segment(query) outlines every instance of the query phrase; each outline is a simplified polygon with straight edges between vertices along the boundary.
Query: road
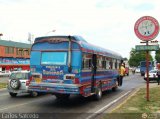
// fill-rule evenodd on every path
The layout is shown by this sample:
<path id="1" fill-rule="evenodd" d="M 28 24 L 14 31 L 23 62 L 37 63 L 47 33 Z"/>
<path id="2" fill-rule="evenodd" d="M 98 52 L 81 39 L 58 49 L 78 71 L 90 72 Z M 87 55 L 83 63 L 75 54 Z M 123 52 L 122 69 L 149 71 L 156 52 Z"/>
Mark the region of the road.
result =
<path id="1" fill-rule="evenodd" d="M 20 114 L 25 113 L 38 114 L 36 115 L 28 115 L 30 116 L 41 117 L 45 117 L 50 118 L 47 116 L 51 116 L 55 118 L 64 119 L 62 118 L 69 119 L 89 119 L 94 117 L 96 113 L 101 113 L 117 106 L 118 102 L 120 102 L 121 98 L 125 99 L 129 95 L 136 89 L 139 87 L 143 86 L 146 84 L 142 77 L 138 74 L 133 75 L 131 74 L 130 76 L 126 76 L 123 81 L 123 86 L 118 88 L 119 89 L 115 92 L 109 91 L 104 92 L 103 95 L 102 99 L 98 101 L 94 101 L 92 97 L 85 98 L 80 96 L 71 96 L 68 100 L 62 101 L 56 100 L 55 96 L 51 95 L 43 95 L 33 98 L 26 94 L 24 95 L 20 95 L 15 98 L 11 98 L 6 90 L 0 90 L 0 115 L 2 112 L 2 116 L 1 114 L 0 117 L 4 117 L 9 113 L 16 113 Z M 12 116 L 17 116 L 16 114 L 14 115 L 9 115 Z"/>

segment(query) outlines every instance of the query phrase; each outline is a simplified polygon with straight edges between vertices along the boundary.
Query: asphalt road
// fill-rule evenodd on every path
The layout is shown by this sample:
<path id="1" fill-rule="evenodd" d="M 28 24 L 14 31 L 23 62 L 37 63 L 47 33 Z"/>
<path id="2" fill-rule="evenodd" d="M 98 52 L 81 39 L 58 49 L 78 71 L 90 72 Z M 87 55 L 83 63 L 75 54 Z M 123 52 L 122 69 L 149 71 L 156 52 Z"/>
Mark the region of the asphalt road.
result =
<path id="1" fill-rule="evenodd" d="M 138 74 L 132 75 L 132 74 L 129 76 L 125 76 L 123 82 L 123 86 L 118 88 L 116 92 L 108 91 L 104 92 L 103 95 L 102 99 L 98 101 L 94 101 L 92 97 L 85 98 L 80 96 L 71 96 L 68 100 L 62 101 L 56 100 L 55 96 L 51 95 L 42 95 L 34 98 L 29 96 L 28 94 L 20 95 L 15 98 L 10 97 L 10 96 L 7 91 L 8 90 L 0 90 L 0 118 L 7 116 L 11 116 L 15 117 L 22 116 L 22 118 L 25 116 L 29 116 L 33 118 L 33 116 L 36 118 L 40 118 L 44 117 L 47 118 L 51 117 L 55 119 L 57 118 L 60 119 L 64 119 L 62 118 L 69 119 L 90 119 L 94 117 L 96 113 L 101 113 L 117 106 L 121 99 L 123 98 L 123 101 L 129 95 L 136 89 L 146 84 L 142 77 Z M 18 114 L 23 114 L 21 113 L 32 113 L 29 115 L 20 115 Z"/>

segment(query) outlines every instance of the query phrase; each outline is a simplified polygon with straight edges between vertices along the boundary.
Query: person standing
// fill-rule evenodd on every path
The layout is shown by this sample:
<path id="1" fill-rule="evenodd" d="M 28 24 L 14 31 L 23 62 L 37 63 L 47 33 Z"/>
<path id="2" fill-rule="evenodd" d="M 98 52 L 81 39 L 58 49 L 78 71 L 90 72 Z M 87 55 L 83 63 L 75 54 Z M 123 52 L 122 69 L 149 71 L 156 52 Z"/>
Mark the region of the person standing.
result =
<path id="1" fill-rule="evenodd" d="M 125 74 L 125 68 L 123 63 L 122 63 L 119 70 L 119 86 L 122 86 L 123 80 L 123 78 Z"/>
<path id="2" fill-rule="evenodd" d="M 157 67 L 158 71 L 157 69 L 157 74 L 156 74 L 158 78 L 157 77 L 157 82 L 159 86 L 160 84 L 160 63 L 157 63 Z"/>

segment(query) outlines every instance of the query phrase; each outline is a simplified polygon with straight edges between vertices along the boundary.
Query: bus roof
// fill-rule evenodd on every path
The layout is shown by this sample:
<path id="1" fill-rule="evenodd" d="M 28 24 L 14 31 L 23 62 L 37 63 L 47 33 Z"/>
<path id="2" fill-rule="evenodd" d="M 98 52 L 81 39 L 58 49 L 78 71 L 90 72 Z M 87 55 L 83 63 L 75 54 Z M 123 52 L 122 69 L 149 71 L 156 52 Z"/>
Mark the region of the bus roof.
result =
<path id="1" fill-rule="evenodd" d="M 119 54 L 113 51 L 106 49 L 93 45 L 89 43 L 84 39 L 83 38 L 83 37 L 75 35 L 74 36 L 70 36 L 71 37 L 72 40 L 77 42 L 80 46 L 83 52 L 85 52 L 97 54 L 109 57 L 118 59 L 122 59 L 122 56 Z M 35 43 L 37 42 L 41 42 L 41 40 L 44 40 L 50 38 L 62 38 L 66 40 L 67 42 L 68 40 L 68 38 L 69 36 L 44 36 L 46 37 L 39 37 L 35 39 Z"/>

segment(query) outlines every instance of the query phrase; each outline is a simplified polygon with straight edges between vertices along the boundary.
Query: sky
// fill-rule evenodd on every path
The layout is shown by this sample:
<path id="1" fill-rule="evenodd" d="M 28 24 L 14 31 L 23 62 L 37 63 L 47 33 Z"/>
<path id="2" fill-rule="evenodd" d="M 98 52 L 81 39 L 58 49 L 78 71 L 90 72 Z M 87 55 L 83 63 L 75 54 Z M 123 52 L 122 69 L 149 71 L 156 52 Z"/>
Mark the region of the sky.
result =
<path id="1" fill-rule="evenodd" d="M 137 45 L 142 41 L 134 34 L 134 27 L 135 23 L 140 17 L 145 16 L 152 16 L 160 22 L 160 13 L 159 15 L 160 7 L 160 0 L 0 0 L 0 32 L 4 35 L 0 38 L 3 40 L 8 40 L 20 42 L 29 43 L 28 38 L 28 33 L 32 34 L 32 41 L 34 41 L 34 38 L 42 36 L 59 35 L 80 35 L 90 43 L 119 53 L 124 57 L 129 58 L 131 49 Z M 160 41 L 160 34 L 154 39 Z"/>

